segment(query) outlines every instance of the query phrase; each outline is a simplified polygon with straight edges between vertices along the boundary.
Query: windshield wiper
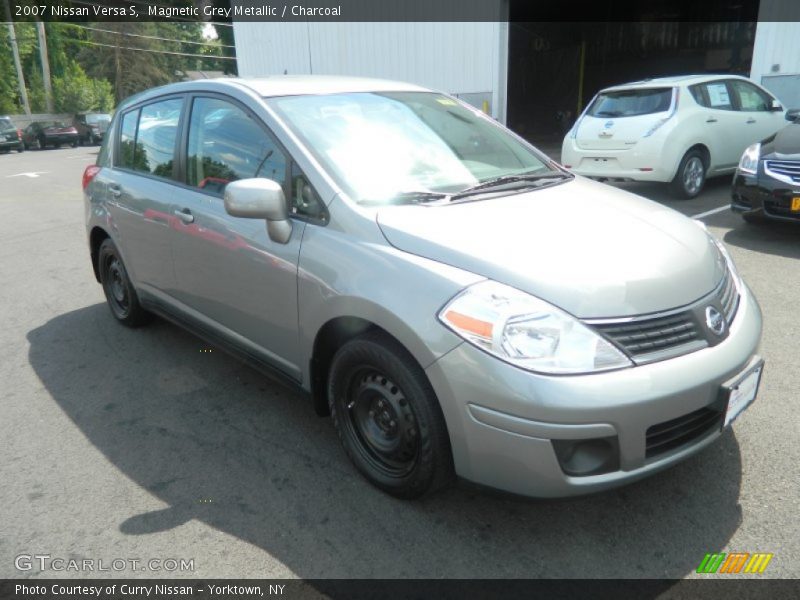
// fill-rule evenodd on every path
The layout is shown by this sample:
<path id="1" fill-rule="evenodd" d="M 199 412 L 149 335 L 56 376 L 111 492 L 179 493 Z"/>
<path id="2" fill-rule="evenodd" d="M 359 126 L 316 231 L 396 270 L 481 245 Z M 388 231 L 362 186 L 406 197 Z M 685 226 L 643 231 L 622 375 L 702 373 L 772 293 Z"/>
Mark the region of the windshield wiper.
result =
<path id="1" fill-rule="evenodd" d="M 360 204 L 368 206 L 384 206 L 394 204 L 419 203 L 429 202 L 439 200 L 445 200 L 450 198 L 450 194 L 428 190 L 417 190 L 413 191 L 407 191 L 399 193 L 386 200 L 362 200 Z"/>
<path id="2" fill-rule="evenodd" d="M 530 187 L 530 184 L 542 183 L 567 179 L 571 179 L 573 175 L 559 171 L 548 171 L 544 173 L 521 174 L 501 176 L 478 184 L 455 193 L 450 196 L 450 200 L 453 200 L 477 194 L 483 193 L 492 188 L 502 187 L 513 184 L 512 189 L 520 187 Z M 520 186 L 516 184 L 524 184 Z"/>

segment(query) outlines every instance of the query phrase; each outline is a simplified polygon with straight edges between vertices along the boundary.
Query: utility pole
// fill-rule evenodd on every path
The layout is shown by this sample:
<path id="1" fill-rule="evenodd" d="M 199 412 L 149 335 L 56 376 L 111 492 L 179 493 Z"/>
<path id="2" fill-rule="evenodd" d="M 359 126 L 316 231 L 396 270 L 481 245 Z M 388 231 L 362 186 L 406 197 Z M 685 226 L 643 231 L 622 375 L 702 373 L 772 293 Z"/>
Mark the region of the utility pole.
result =
<path id="1" fill-rule="evenodd" d="M 27 95 L 24 76 L 19 55 L 14 26 L 11 19 L 11 13 L 8 0 L 4 0 L 4 4 L 7 24 L 10 43 L 12 47 L 12 51 L 18 79 L 21 100 L 23 104 L 23 108 L 27 116 L 31 114 L 30 108 Z"/>
<path id="2" fill-rule="evenodd" d="M 51 78 L 45 30 L 44 23 L 40 21 L 36 21 L 36 25 L 43 78 L 46 104 L 46 109 L 48 113 L 54 113 Z"/>

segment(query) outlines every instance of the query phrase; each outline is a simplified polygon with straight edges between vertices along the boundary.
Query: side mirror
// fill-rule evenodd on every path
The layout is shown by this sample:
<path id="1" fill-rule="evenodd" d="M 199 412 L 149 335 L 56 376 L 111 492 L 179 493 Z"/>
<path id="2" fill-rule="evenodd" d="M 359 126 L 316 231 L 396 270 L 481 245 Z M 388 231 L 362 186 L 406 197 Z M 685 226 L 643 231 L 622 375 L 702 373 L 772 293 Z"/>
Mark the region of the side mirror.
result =
<path id="1" fill-rule="evenodd" d="M 785 117 L 786 121 L 799 122 L 800 120 L 800 109 L 791 109 L 786 112 Z"/>
<path id="2" fill-rule="evenodd" d="M 267 223 L 267 230 L 270 237 L 273 241 L 284 244 L 289 241 L 292 230 L 292 224 L 289 218 L 285 197 L 282 187 L 273 180 L 262 178 L 252 178 L 231 182 L 225 187 L 224 196 L 224 205 L 227 213 L 232 216 L 244 218 L 265 219 Z"/>
<path id="3" fill-rule="evenodd" d="M 771 102 L 770 107 L 770 111 L 776 112 L 781 111 L 783 111 L 783 107 L 777 99 L 773 99 Z"/>

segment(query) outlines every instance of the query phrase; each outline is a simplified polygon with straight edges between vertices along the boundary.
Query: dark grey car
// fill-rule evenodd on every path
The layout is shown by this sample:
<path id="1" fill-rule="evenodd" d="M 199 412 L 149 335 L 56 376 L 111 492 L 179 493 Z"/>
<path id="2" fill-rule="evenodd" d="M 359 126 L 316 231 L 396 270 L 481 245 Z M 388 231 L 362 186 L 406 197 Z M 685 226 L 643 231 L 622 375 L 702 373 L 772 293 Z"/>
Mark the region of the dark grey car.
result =
<path id="1" fill-rule="evenodd" d="M 651 475 L 710 445 L 755 398 L 764 363 L 757 354 L 761 331 L 761 310 L 724 247 L 697 222 L 640 197 L 571 174 L 483 113 L 445 94 L 403 83 L 336 77 L 277 77 L 261 79 L 186 82 L 148 91 L 124 102 L 115 114 L 97 161 L 83 176 L 91 262 L 115 318 L 129 326 L 143 325 L 155 312 L 308 392 L 319 414 L 330 414 L 352 463 L 375 485 L 399 497 L 414 497 L 447 484 L 456 474 L 482 484 L 533 496 L 560 496 L 600 490 Z"/>

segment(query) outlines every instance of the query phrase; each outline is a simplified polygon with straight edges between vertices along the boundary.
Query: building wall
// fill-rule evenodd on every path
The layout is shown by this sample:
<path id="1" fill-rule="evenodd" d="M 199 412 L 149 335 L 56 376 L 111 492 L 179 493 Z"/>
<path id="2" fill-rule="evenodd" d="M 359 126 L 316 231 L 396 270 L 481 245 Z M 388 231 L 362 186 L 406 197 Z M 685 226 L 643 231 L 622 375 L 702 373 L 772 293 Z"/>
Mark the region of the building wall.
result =
<path id="1" fill-rule="evenodd" d="M 761 0 L 759 11 L 750 77 L 754 81 L 763 85 L 773 93 L 788 108 L 800 108 L 800 1 L 770 0 Z"/>
<path id="2" fill-rule="evenodd" d="M 505 120 L 505 84 L 507 56 L 507 23 L 489 22 L 362 22 L 346 23 L 312 22 L 301 23 L 235 22 L 234 26 L 239 74 L 244 77 L 277 74 L 329 74 L 373 77 L 406 81 L 454 94 L 482 109 L 487 102 L 490 114 L 501 121 Z"/>

